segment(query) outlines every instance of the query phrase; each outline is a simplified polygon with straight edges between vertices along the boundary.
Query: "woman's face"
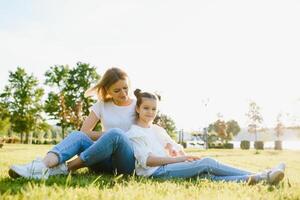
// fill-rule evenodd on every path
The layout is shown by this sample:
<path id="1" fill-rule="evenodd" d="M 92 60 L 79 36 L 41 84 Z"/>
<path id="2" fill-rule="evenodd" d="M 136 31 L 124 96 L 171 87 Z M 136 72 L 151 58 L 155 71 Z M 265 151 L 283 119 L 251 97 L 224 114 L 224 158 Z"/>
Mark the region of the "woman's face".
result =
<path id="1" fill-rule="evenodd" d="M 128 101 L 129 99 L 128 93 L 129 87 L 128 80 L 126 79 L 124 80 L 118 80 L 117 82 L 110 86 L 107 92 L 112 98 L 114 102 L 118 104 L 119 103 L 121 104 Z"/>
<path id="2" fill-rule="evenodd" d="M 148 123 L 152 122 L 155 118 L 157 113 L 157 100 L 149 98 L 143 98 L 142 102 L 140 106 L 136 108 L 136 110 L 139 115 L 139 120 L 144 121 L 142 122 Z"/>

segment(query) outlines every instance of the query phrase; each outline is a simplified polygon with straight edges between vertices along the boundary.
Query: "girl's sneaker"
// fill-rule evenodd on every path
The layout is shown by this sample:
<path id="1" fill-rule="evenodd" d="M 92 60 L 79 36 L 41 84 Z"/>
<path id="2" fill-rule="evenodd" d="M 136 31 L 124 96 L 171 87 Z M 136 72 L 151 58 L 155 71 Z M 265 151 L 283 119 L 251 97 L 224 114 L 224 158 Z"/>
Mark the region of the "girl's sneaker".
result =
<path id="1" fill-rule="evenodd" d="M 280 163 L 280 164 L 271 169 L 261 173 L 257 174 L 256 177 L 257 182 L 261 181 L 265 181 L 269 183 L 270 184 L 278 184 L 284 177 L 285 165 L 284 163 Z"/>

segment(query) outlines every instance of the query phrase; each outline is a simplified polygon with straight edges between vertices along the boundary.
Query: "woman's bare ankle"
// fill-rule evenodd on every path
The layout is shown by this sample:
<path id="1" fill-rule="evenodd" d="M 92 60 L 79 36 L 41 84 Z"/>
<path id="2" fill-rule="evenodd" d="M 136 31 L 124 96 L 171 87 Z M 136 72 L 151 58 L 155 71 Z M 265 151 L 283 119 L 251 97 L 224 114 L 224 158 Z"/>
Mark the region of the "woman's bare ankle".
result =
<path id="1" fill-rule="evenodd" d="M 59 164 L 59 160 L 58 156 L 54 153 L 50 152 L 44 157 L 43 162 L 47 167 L 52 168 L 58 165 Z"/>

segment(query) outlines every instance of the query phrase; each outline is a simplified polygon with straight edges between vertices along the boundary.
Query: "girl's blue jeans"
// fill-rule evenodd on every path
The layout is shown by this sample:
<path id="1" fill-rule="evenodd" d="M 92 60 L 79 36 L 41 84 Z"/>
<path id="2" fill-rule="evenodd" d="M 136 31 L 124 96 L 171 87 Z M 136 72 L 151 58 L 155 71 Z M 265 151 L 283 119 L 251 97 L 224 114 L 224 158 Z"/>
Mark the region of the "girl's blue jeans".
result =
<path id="1" fill-rule="evenodd" d="M 171 164 L 164 165 L 157 169 L 151 176 L 157 178 L 169 179 L 170 178 L 187 178 L 200 176 L 207 177 L 212 180 L 217 181 L 227 181 L 240 182 L 244 182 L 248 181 L 249 177 L 254 174 L 254 173 L 227 165 L 221 163 L 216 160 L 209 157 L 205 157 L 199 160 L 188 162 L 183 162 Z"/>
<path id="2" fill-rule="evenodd" d="M 58 144 L 52 148 L 51 152 L 56 154 L 59 159 L 59 163 L 63 163 L 71 158 L 76 155 L 79 155 L 84 164 L 88 167 L 94 171 L 98 172 L 107 173 L 112 173 L 131 174 L 134 172 L 135 162 L 133 148 L 129 139 L 121 129 L 114 128 L 109 130 L 104 134 L 95 142 L 86 134 L 82 132 L 78 131 L 74 131 L 70 133 L 67 137 Z"/>

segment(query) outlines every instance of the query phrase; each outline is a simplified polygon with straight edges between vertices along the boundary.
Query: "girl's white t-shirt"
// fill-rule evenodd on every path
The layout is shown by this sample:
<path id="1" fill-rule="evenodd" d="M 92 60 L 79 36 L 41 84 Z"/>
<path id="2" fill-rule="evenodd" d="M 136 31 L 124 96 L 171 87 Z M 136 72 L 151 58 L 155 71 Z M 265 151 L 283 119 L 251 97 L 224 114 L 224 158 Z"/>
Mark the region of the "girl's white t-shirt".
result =
<path id="1" fill-rule="evenodd" d="M 136 160 L 135 166 L 136 174 L 140 176 L 145 176 L 147 177 L 152 175 L 159 167 L 151 167 L 147 166 L 147 160 L 150 154 L 155 156 L 162 157 L 170 157 L 167 152 L 165 148 L 166 144 L 170 143 L 176 151 L 183 151 L 183 147 L 175 142 L 167 133 L 165 129 L 157 125 L 152 124 L 149 128 L 144 128 L 137 125 L 132 125 L 130 129 L 127 134 L 132 143 Z"/>
<path id="2" fill-rule="evenodd" d="M 101 121 L 101 123 L 103 131 L 106 131 L 112 128 L 119 128 L 125 131 L 128 131 L 133 123 L 135 122 L 135 113 L 136 99 L 132 99 L 132 101 L 130 105 L 126 106 L 119 106 L 115 104 L 112 102 L 105 102 L 98 100 L 91 108 L 91 109 Z"/>

